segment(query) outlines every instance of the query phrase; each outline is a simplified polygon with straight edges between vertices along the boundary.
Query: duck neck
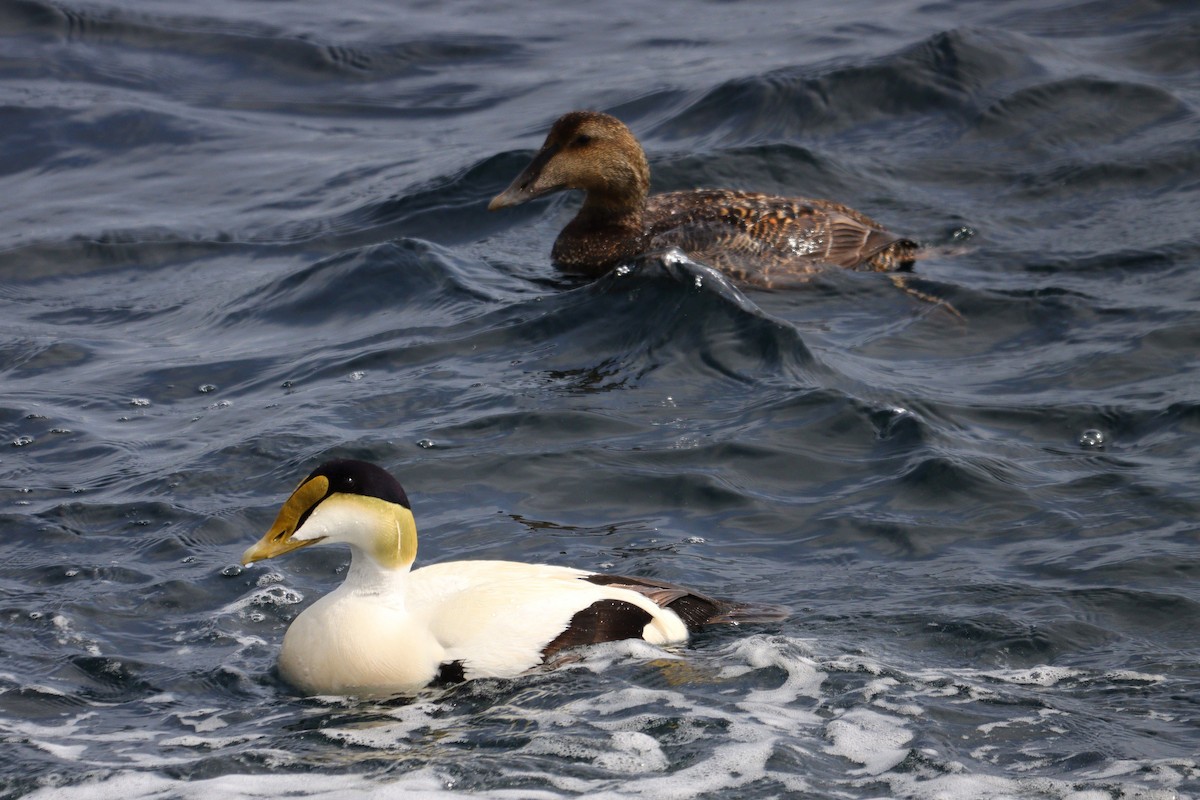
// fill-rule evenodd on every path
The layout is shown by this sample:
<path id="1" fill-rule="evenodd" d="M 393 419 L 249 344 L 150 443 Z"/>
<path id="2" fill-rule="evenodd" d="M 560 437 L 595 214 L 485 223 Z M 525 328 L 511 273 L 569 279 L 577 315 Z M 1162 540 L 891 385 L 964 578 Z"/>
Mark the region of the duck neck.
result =
<path id="1" fill-rule="evenodd" d="M 584 221 L 595 226 L 616 226 L 641 229 L 649 187 L 649 166 L 641 149 L 635 143 L 618 159 L 604 159 L 599 171 L 604 179 L 599 186 L 593 185 L 587 188 L 583 205 L 575 219 Z"/>
<path id="2" fill-rule="evenodd" d="M 643 251 L 645 235 L 644 222 L 649 185 L 649 169 L 643 153 L 634 145 L 626 155 L 631 157 L 608 161 L 597 172 L 603 179 L 582 187 L 586 192 L 583 204 L 578 213 L 559 234 L 552 251 L 552 258 L 560 267 L 583 274 L 598 276 L 619 263 L 626 262 Z"/>
<path id="3" fill-rule="evenodd" d="M 627 249 L 622 246 L 638 242 L 644 230 L 645 192 L 606 189 L 587 191 L 582 207 L 563 230 L 558 243 L 560 247 L 572 250 L 586 244 L 586 249 L 598 248 L 590 257 L 595 257 L 599 252 L 608 251 L 613 256 L 625 257 L 633 253 L 617 252 Z"/>
<path id="4" fill-rule="evenodd" d="M 402 595 L 407 585 L 407 580 L 412 563 L 407 564 L 402 567 L 386 567 L 380 564 L 365 551 L 351 546 L 351 561 L 347 576 L 343 585 L 358 594 L 367 595 Z"/>
<path id="5" fill-rule="evenodd" d="M 625 191 L 606 190 L 602 191 L 592 190 L 587 193 L 583 204 L 575 218 L 593 225 L 637 227 L 640 231 L 645 210 L 646 192 L 629 190 Z"/>

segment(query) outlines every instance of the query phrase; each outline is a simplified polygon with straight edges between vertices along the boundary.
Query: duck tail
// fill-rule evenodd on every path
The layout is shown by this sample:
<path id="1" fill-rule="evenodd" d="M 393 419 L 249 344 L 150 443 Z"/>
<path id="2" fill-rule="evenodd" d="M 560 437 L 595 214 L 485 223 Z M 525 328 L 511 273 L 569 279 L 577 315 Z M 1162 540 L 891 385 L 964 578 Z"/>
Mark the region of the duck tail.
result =
<path id="1" fill-rule="evenodd" d="M 725 608 L 707 619 L 705 624 L 726 624 L 731 625 L 772 623 L 786 619 L 791 615 L 791 610 L 785 606 L 770 604 L 727 604 Z"/>

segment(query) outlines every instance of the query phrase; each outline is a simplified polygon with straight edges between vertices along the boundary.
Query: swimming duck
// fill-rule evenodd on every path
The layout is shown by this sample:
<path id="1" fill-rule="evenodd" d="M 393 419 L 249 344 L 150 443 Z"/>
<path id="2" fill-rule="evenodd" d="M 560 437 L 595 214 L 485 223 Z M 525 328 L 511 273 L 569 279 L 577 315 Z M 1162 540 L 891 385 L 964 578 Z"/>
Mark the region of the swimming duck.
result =
<path id="1" fill-rule="evenodd" d="M 836 202 L 727 190 L 701 190 L 649 195 L 650 172 L 643 148 L 623 122 L 605 113 L 573 110 L 556 120 L 539 152 L 506 190 L 490 201 L 489 211 L 510 207 L 553 192 L 576 189 L 586 192 L 581 210 L 561 232 L 553 245 L 552 260 L 563 270 L 595 277 L 645 252 L 673 247 L 742 281 L 769 286 L 775 278 L 814 272 L 825 266 L 882 271 L 902 270 L 911 267 L 918 244 L 892 233 L 867 216 Z"/>
<path id="2" fill-rule="evenodd" d="M 400 484 L 384 469 L 360 460 L 333 460 L 322 464 L 305 478 L 286 501 L 266 534 L 242 555 L 244 565 L 317 544 L 349 544 L 352 556 L 345 582 L 298 615 L 285 633 L 279 659 L 281 677 L 307 694 L 375 696 L 412 693 L 432 683 L 515 676 L 541 664 L 569 647 L 636 637 L 659 645 L 686 642 L 690 631 L 704 625 L 781 619 L 784 610 L 719 601 L 667 583 L 644 579 L 596 574 L 567 567 L 506 561 L 454 561 L 410 570 L 417 551 L 417 533 L 409 499 Z"/>

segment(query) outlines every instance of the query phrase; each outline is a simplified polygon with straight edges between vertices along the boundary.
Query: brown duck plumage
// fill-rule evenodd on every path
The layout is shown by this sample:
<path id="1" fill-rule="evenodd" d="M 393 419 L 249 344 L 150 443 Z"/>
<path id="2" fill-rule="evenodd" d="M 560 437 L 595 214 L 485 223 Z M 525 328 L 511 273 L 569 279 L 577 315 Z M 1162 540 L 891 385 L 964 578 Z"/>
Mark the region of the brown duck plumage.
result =
<path id="1" fill-rule="evenodd" d="M 650 173 L 644 151 L 629 129 L 615 117 L 597 112 L 575 111 L 558 118 L 532 162 L 488 207 L 492 210 L 509 207 L 552 192 L 575 189 L 586 192 L 582 208 L 558 236 L 551 253 L 555 264 L 566 270 L 596 277 L 646 251 L 675 246 L 699 260 L 746 282 L 770 285 L 776 278 L 813 272 L 825 266 L 886 271 L 909 268 L 918 246 L 912 240 L 893 234 L 868 217 L 848 207 L 829 201 L 725 190 L 684 191 L 649 196 Z"/>

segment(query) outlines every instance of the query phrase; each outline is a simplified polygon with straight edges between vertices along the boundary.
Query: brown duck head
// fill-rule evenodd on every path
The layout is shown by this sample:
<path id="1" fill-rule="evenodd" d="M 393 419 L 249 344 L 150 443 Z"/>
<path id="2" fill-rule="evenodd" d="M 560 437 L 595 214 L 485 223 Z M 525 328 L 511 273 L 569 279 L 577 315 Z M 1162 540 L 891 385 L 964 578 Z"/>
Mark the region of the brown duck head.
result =
<path id="1" fill-rule="evenodd" d="M 642 148 L 628 128 L 616 118 L 600 112 L 574 111 L 564 115 L 555 122 L 541 148 L 530 163 L 505 191 L 493 198 L 488 207 L 493 210 L 510 207 L 553 192 L 574 189 L 586 192 L 584 211 L 622 214 L 641 210 L 649 189 L 649 168 Z"/>

